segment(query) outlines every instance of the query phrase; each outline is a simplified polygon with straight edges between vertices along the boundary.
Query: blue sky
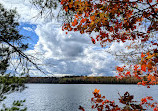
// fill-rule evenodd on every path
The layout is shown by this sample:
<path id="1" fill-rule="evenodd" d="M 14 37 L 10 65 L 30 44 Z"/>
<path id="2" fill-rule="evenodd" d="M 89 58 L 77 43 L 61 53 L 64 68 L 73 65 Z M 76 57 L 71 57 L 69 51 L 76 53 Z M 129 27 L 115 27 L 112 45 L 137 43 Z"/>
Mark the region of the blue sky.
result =
<path id="1" fill-rule="evenodd" d="M 23 42 L 29 43 L 29 51 L 30 49 L 33 50 L 34 49 L 34 45 L 37 44 L 38 40 L 38 35 L 36 35 L 35 30 L 37 26 L 34 24 L 30 24 L 26 22 L 25 24 L 25 22 L 21 22 L 19 27 L 20 33 L 21 34 L 30 38 L 26 40 Z"/>

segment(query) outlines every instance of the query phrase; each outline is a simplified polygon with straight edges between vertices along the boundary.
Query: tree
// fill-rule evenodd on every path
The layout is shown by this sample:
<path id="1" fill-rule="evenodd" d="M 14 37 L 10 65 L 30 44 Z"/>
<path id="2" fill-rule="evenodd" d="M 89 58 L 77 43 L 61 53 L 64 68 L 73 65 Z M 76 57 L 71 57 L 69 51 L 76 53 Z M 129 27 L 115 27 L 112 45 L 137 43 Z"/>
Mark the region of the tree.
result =
<path id="1" fill-rule="evenodd" d="M 19 76 L 25 76 L 25 74 L 27 74 L 29 69 L 28 69 L 27 65 L 28 63 L 32 63 L 36 68 L 40 70 L 36 64 L 32 61 L 29 56 L 24 53 L 24 52 L 28 47 L 29 44 L 25 44 L 24 40 L 28 38 L 20 34 L 18 29 L 19 23 L 17 22 L 18 18 L 17 19 L 18 16 L 15 10 L 6 10 L 0 3 L 0 103 L 2 103 L 2 101 L 6 99 L 6 95 L 17 91 L 23 91 L 26 87 L 24 84 L 24 79 L 22 78 L 16 77 L 15 74 L 17 68 L 20 67 L 23 72 L 19 72 L 18 75 Z M 26 109 L 27 108 L 22 108 L 22 109 L 19 107 L 23 106 L 23 102 L 25 102 L 25 100 L 20 100 L 22 101 L 14 101 L 11 108 L 7 108 L 4 104 L 1 110 L 2 111 L 16 111 L 20 110 L 21 111 L 25 111 Z M 14 66 L 14 70 L 13 68 L 11 69 L 10 68 L 11 65 Z M 18 65 L 13 65 L 15 64 L 15 60 Z M 7 70 L 13 70 L 10 72 Z"/>
<path id="2" fill-rule="evenodd" d="M 136 0 L 138 1 L 121 0 L 123 1 L 117 0 L 108 1 L 110 0 L 100 0 L 96 1 L 90 0 L 86 1 L 76 0 L 62 0 L 61 3 L 63 9 L 68 15 L 70 12 L 73 17 L 73 18 L 72 22 L 68 21 L 63 25 L 63 30 L 70 31 L 80 31 L 81 34 L 85 33 L 89 33 L 90 34 L 93 32 L 97 32 L 98 34 L 95 39 L 91 36 L 92 43 L 94 44 L 99 40 L 102 47 L 106 46 L 106 44 L 111 43 L 115 41 L 120 42 L 127 42 L 125 41 L 130 40 L 132 41 L 137 40 L 141 41 L 141 45 L 146 43 L 151 44 L 149 45 L 158 47 L 158 41 L 157 43 L 158 38 L 156 32 L 157 34 L 158 28 L 158 12 L 157 14 L 158 8 L 157 9 L 158 3 L 158 1 L 146 0 Z M 156 84 L 157 80 L 158 74 L 157 74 L 158 52 L 157 48 L 152 48 L 149 50 L 144 50 L 147 52 L 142 52 L 141 55 L 141 59 L 142 60 L 138 61 L 138 65 L 134 65 L 134 66 L 130 72 L 130 70 L 125 68 L 126 67 L 117 67 L 117 69 L 121 78 L 124 77 L 134 76 L 140 79 L 142 75 L 147 75 L 148 80 L 147 81 L 143 81 L 139 84 L 145 85 Z M 143 26 L 144 26 L 143 31 L 138 27 Z M 154 34 L 156 35 L 151 35 Z"/>
<path id="3" fill-rule="evenodd" d="M 135 51 L 129 54 L 125 54 L 124 56 L 133 56 L 137 55 L 140 58 L 135 60 L 137 61 L 132 64 L 123 66 L 124 67 L 117 66 L 116 69 L 118 72 L 118 78 L 130 77 L 133 76 L 141 80 L 138 84 L 145 86 L 150 87 L 150 85 L 158 84 L 158 47 L 157 49 L 158 43 L 158 33 L 157 35 L 158 29 L 158 0 L 57 0 L 55 1 L 61 4 L 62 13 L 58 13 L 64 15 L 63 19 L 63 24 L 62 29 L 67 33 L 70 31 L 78 31 L 82 34 L 87 32 L 89 34 L 92 42 L 94 45 L 96 42 L 100 42 L 101 47 L 105 47 L 108 43 L 110 45 L 114 42 L 121 42 L 125 43 L 127 41 L 133 41 L 131 45 L 127 48 L 135 48 Z M 41 6 L 41 14 L 47 9 L 51 9 L 55 7 L 49 3 L 53 0 L 33 0 L 36 6 Z M 99 34 L 95 38 L 90 36 L 93 31 Z M 141 42 L 139 47 L 136 41 Z M 139 48 L 139 51 L 136 49 Z"/>

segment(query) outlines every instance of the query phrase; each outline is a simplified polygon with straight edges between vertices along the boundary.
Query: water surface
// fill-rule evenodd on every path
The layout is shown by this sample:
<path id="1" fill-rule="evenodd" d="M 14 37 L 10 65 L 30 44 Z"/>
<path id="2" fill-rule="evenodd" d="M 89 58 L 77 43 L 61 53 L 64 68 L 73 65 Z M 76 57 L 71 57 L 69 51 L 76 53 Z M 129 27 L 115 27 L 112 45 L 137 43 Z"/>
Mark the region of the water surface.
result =
<path id="1" fill-rule="evenodd" d="M 5 102 L 8 106 L 14 100 L 21 100 L 26 99 L 26 101 L 25 105 L 27 106 L 28 110 L 29 111 L 79 111 L 78 109 L 79 105 L 83 106 L 86 110 L 87 111 L 92 111 L 91 106 L 92 105 L 90 100 L 93 96 L 92 92 L 93 92 L 95 88 L 100 89 L 100 93 L 110 100 L 114 100 L 117 104 L 118 102 L 118 97 L 119 99 L 118 91 L 122 96 L 126 91 L 130 92 L 130 94 L 134 95 L 134 100 L 139 100 L 144 97 L 149 96 L 153 96 L 155 100 L 157 100 L 158 102 L 158 85 L 156 86 L 151 86 L 151 88 L 147 88 L 143 86 L 133 85 L 117 85 L 111 84 L 113 85 L 105 84 L 25 84 L 28 88 L 21 93 L 16 93 L 10 94 Z"/>

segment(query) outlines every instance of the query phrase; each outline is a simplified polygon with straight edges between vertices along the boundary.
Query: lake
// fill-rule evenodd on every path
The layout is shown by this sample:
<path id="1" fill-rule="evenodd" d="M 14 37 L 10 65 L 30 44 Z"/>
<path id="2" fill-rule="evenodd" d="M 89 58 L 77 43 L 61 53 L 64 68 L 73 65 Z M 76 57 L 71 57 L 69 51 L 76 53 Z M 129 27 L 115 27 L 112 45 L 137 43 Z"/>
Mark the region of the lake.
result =
<path id="1" fill-rule="evenodd" d="M 84 107 L 86 111 L 92 111 L 91 106 L 91 97 L 93 97 L 92 91 L 93 92 L 95 88 L 100 89 L 100 93 L 110 100 L 114 100 L 117 104 L 118 102 L 118 97 L 119 99 L 118 91 L 122 96 L 126 91 L 130 92 L 130 94 L 134 95 L 134 100 L 139 100 L 144 97 L 149 96 L 153 96 L 154 100 L 158 101 L 158 85 L 152 86 L 150 87 L 152 88 L 147 88 L 143 86 L 133 85 L 123 85 L 105 84 L 25 84 L 28 88 L 23 91 L 24 92 L 18 93 L 18 92 L 8 95 L 6 100 L 4 102 L 8 105 L 10 105 L 13 100 L 21 100 L 26 99 L 26 101 L 25 105 L 27 106 L 28 110 L 29 111 L 81 111 L 79 110 L 78 109 L 79 105 L 83 106 Z"/>

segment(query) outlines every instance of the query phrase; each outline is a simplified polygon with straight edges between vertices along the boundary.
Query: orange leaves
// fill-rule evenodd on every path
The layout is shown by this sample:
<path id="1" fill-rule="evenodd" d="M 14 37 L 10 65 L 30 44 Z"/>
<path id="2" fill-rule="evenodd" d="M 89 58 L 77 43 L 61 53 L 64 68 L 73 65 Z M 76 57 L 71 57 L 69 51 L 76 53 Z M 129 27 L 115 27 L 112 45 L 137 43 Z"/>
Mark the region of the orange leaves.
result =
<path id="1" fill-rule="evenodd" d="M 122 72 L 123 72 L 124 68 L 122 67 L 118 67 L 117 65 L 116 69 L 117 71 Z"/>
<path id="2" fill-rule="evenodd" d="M 89 17 L 89 14 L 87 13 L 85 13 L 85 17 Z"/>
<path id="3" fill-rule="evenodd" d="M 136 70 L 140 67 L 137 65 L 138 64 L 134 65 L 134 71 L 138 71 Z"/>
<path id="4" fill-rule="evenodd" d="M 130 71 L 128 71 L 127 70 L 126 75 L 130 75 Z"/>
<path id="5" fill-rule="evenodd" d="M 86 18 L 82 18 L 80 22 L 81 23 L 82 23 L 86 22 Z"/>
<path id="6" fill-rule="evenodd" d="M 141 56 L 141 58 L 145 57 L 145 53 L 144 55 L 142 51 Z"/>
<path id="7" fill-rule="evenodd" d="M 146 72 L 146 65 L 144 64 L 142 65 L 141 66 L 141 70 L 145 72 Z"/>
<path id="8" fill-rule="evenodd" d="M 91 98 L 91 101 L 93 104 L 91 108 L 94 109 L 98 110 L 99 111 L 125 111 L 129 110 L 129 109 L 126 109 L 130 106 L 131 106 L 130 109 L 130 111 L 139 111 L 146 110 L 146 107 L 143 106 L 145 106 L 153 108 L 154 111 L 157 111 L 158 107 L 158 103 L 154 102 L 151 101 L 153 101 L 153 97 L 152 96 L 148 96 L 141 99 L 139 104 L 137 100 L 137 102 L 132 99 L 134 99 L 134 95 L 130 95 L 129 92 L 125 92 L 123 96 L 122 96 L 118 93 L 120 97 L 119 100 L 120 103 L 124 104 L 123 107 L 118 107 L 120 106 L 116 104 L 115 101 L 110 101 L 112 100 L 105 99 L 105 96 L 101 96 L 101 94 L 99 94 L 100 90 L 96 89 L 95 89 L 93 93 L 94 97 Z M 82 109 L 81 107 L 80 109 Z"/>
<path id="9" fill-rule="evenodd" d="M 107 110 L 110 111 L 119 111 L 120 109 L 117 104 L 116 106 L 114 101 L 112 101 L 105 99 L 105 96 L 101 96 L 101 94 L 99 94 L 100 90 L 95 89 L 93 93 L 95 95 L 93 96 L 95 97 L 91 98 L 91 102 L 94 103 L 91 108 L 93 109 L 97 109 L 99 111 Z"/>
<path id="10" fill-rule="evenodd" d="M 95 88 L 94 93 L 99 93 L 101 91 L 97 89 L 96 90 Z"/>
<path id="11" fill-rule="evenodd" d="M 145 105 L 149 107 L 149 105 L 152 109 L 153 107 L 153 111 L 158 111 L 158 103 L 156 102 L 154 102 L 152 103 L 148 101 L 153 101 L 153 97 L 149 96 L 146 97 L 141 99 L 141 103 L 139 104 L 144 105 Z"/>
<path id="12" fill-rule="evenodd" d="M 90 16 L 90 18 L 93 22 L 95 20 L 95 16 L 93 15 L 94 16 Z"/>
<path id="13" fill-rule="evenodd" d="M 118 67 L 116 68 L 119 73 L 119 77 L 118 78 L 132 77 L 136 77 L 136 78 L 141 80 L 142 81 L 137 84 L 140 85 L 147 86 L 147 88 L 150 88 L 150 85 L 153 85 L 158 84 L 158 80 L 157 67 L 158 60 L 156 59 L 157 57 L 157 53 L 158 51 L 154 49 L 153 48 L 154 52 L 153 51 L 145 53 L 141 53 L 141 61 L 140 63 L 133 66 L 130 66 L 131 71 L 130 72 L 126 66 L 126 70 L 124 67 Z"/>
<path id="14" fill-rule="evenodd" d="M 149 61 L 147 65 L 148 70 L 150 73 L 153 67 L 153 62 L 151 61 Z"/>
<path id="15" fill-rule="evenodd" d="M 82 34 L 86 33 L 90 34 L 93 32 L 99 33 L 98 34 L 95 38 L 90 37 L 93 44 L 96 44 L 96 40 L 100 42 L 101 46 L 105 46 L 106 43 L 111 43 L 114 41 L 121 42 L 119 41 L 125 42 L 128 40 L 141 40 L 142 43 L 145 42 L 149 41 L 151 36 L 150 32 L 158 31 L 157 26 L 157 21 L 155 21 L 155 15 L 154 13 L 158 10 L 156 6 L 151 4 L 153 8 L 152 11 L 150 7 L 145 10 L 139 11 L 139 9 L 137 13 L 137 10 L 133 10 L 134 8 L 138 9 L 138 2 L 136 1 L 129 2 L 129 0 L 122 0 L 126 2 L 123 2 L 119 0 L 115 3 L 111 1 L 106 2 L 102 0 L 99 1 L 101 2 L 93 2 L 93 0 L 61 0 L 61 4 L 66 13 L 67 14 L 68 14 L 72 12 L 74 14 L 72 18 L 75 20 L 71 23 L 67 23 L 63 26 L 62 30 L 71 31 L 78 31 Z M 157 71 L 158 57 L 158 52 L 156 48 L 157 53 L 153 50 L 147 53 L 146 53 L 144 49 L 144 52 L 140 54 L 141 58 L 141 60 L 137 62 L 139 64 L 135 65 L 132 65 L 130 69 L 128 69 L 124 67 L 117 67 L 116 66 L 117 72 L 118 70 L 120 78 L 133 76 L 141 80 L 143 80 L 142 78 L 147 76 L 147 74 L 151 74 L 156 77 L 158 77 Z M 148 28 L 146 33 L 139 32 L 135 31 L 145 20 L 149 21 L 151 25 Z M 143 2 L 150 3 L 153 1 L 151 0 L 139 0 L 139 2 Z M 151 44 L 157 46 L 158 46 L 158 45 L 157 41 L 152 41 Z M 154 79 L 150 79 L 151 80 L 146 82 L 153 84 Z M 144 81 L 140 84 L 146 85 Z M 140 16 L 135 16 L 138 15 Z"/>
<path id="16" fill-rule="evenodd" d="M 142 98 L 141 100 L 141 104 L 145 104 L 147 101 L 147 99 L 146 98 Z"/>
<path id="17" fill-rule="evenodd" d="M 156 107 L 152 110 L 154 111 L 158 111 L 158 107 Z M 157 0 L 157 2 L 158 2 L 158 1 Z"/>
<path id="18" fill-rule="evenodd" d="M 64 9 L 67 13 L 68 10 L 68 6 L 65 6 Z"/>
<path id="19" fill-rule="evenodd" d="M 74 21 L 75 22 L 70 23 L 73 25 L 71 26 L 76 26 L 78 23 L 76 18 Z"/>
<path id="20" fill-rule="evenodd" d="M 132 99 L 134 99 L 134 95 L 130 95 L 129 92 L 125 92 L 123 96 L 122 96 L 118 93 L 120 97 L 119 100 L 120 103 L 124 104 L 124 107 L 119 107 L 119 105 L 116 105 L 115 101 L 111 101 L 107 99 L 105 99 L 105 96 L 101 96 L 101 94 L 99 94 L 99 92 L 100 90 L 95 89 L 93 93 L 94 95 L 95 96 L 91 98 L 91 101 L 93 104 L 91 108 L 94 109 L 98 110 L 99 111 L 125 111 L 129 110 L 127 109 L 129 106 L 130 104 L 131 108 L 130 106 L 130 111 L 141 111 L 146 109 L 146 106 L 144 109 L 143 105 L 153 108 L 156 111 L 158 107 L 158 103 L 154 102 L 150 102 L 153 101 L 153 97 L 149 96 L 146 97 L 141 99 L 140 103 L 139 104 L 137 100 L 137 102 Z"/>
<path id="21" fill-rule="evenodd" d="M 77 22 L 72 22 L 72 31 L 80 31 L 83 33 L 89 33 L 94 32 L 92 31 L 98 32 L 103 30 L 103 27 L 108 31 L 112 32 L 111 37 L 112 38 L 107 38 L 107 41 L 105 42 L 111 42 L 116 40 L 125 42 L 127 40 L 132 40 L 130 39 L 132 38 L 126 36 L 130 36 L 132 35 L 128 33 L 130 33 L 136 29 L 138 25 L 136 25 L 140 23 L 144 20 L 142 19 L 148 19 L 148 17 L 155 17 L 152 15 L 154 15 L 152 11 L 155 10 L 156 13 L 157 8 L 154 7 L 156 6 L 152 6 L 153 8 L 153 10 L 147 9 L 148 10 L 143 10 L 140 14 L 140 16 L 135 16 L 134 13 L 138 14 L 137 13 L 137 11 L 134 11 L 133 8 L 137 8 L 138 5 L 136 1 L 129 2 L 129 0 L 124 0 L 127 2 L 125 3 L 119 0 L 117 3 L 114 3 L 110 1 L 106 2 L 101 0 L 100 2 L 96 3 L 91 0 L 90 1 L 74 0 L 61 0 L 61 6 L 62 4 L 64 10 L 68 13 L 70 12 L 74 13 L 74 16 L 78 15 L 77 16 L 79 17 L 75 17 L 80 25 L 81 24 L 83 23 L 87 25 L 86 29 L 82 24 L 78 30 L 77 26 L 76 28 Z M 149 39 L 143 36 L 145 35 L 139 35 L 140 33 L 138 32 L 132 39 L 133 40 L 138 39 L 135 37 L 142 38 L 142 41 L 146 41 Z M 156 27 L 156 22 L 150 27 L 151 30 L 157 30 Z M 151 4 L 152 0 L 139 0 L 139 2 L 147 2 L 147 1 Z M 120 32 L 124 30 L 126 32 L 125 33 L 123 37 L 119 36 L 123 33 Z M 116 37 L 116 33 L 120 34 L 120 35 Z M 99 41 L 103 42 L 103 39 L 99 39 Z M 113 26 L 109 26 L 109 24 L 113 24 Z M 149 32 L 151 31 L 149 30 L 148 30 Z M 138 12 L 139 14 L 139 9 Z M 142 14 L 142 18 L 141 16 Z"/>
<path id="22" fill-rule="evenodd" d="M 74 6 L 71 4 L 69 4 L 69 8 L 72 8 Z"/>
<path id="23" fill-rule="evenodd" d="M 153 99 L 153 97 L 149 96 L 146 97 L 141 99 L 141 104 L 145 104 L 145 103 L 149 105 L 151 104 L 149 103 L 147 103 L 149 99 L 151 102 Z"/>

